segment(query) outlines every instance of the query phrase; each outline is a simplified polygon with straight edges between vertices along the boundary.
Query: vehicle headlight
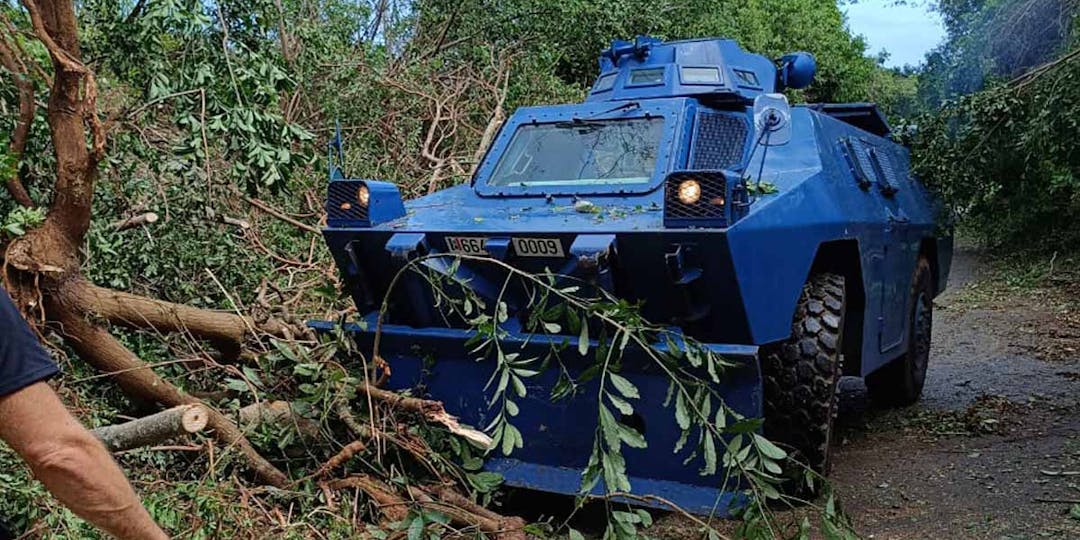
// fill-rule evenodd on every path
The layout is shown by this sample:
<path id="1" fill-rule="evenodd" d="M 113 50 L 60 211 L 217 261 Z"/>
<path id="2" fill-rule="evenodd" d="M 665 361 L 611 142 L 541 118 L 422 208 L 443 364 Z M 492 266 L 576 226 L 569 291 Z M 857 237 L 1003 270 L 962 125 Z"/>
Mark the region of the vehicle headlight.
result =
<path id="1" fill-rule="evenodd" d="M 363 207 L 368 207 L 370 200 L 370 191 L 366 184 L 362 184 L 357 191 L 357 202 Z"/>
<path id="2" fill-rule="evenodd" d="M 731 197 L 727 180 L 730 176 L 737 178 L 736 172 L 717 170 L 686 170 L 672 172 L 665 178 L 664 211 L 664 222 L 666 227 L 678 228 L 687 227 L 727 227 L 730 211 L 728 201 Z"/>
<path id="3" fill-rule="evenodd" d="M 326 205 L 328 227 L 369 227 L 404 216 L 406 214 L 399 190 L 391 183 L 382 181 L 338 178 L 332 178 L 329 184 Z"/>
<path id="4" fill-rule="evenodd" d="M 697 203 L 701 197 L 701 186 L 699 182 L 693 179 L 683 180 L 679 185 L 677 195 L 681 203 L 689 205 Z"/>

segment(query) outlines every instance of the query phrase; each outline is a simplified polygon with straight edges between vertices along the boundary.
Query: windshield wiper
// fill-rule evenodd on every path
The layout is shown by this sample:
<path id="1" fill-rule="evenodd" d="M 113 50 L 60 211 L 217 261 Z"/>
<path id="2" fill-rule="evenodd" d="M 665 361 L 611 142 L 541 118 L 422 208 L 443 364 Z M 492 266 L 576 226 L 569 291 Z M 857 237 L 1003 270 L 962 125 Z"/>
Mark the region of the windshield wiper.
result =
<path id="1" fill-rule="evenodd" d="M 575 117 L 568 121 L 561 121 L 553 124 L 556 128 L 565 129 L 581 129 L 584 131 L 592 131 L 604 127 L 605 123 L 604 122 L 592 121 Z"/>
<path id="2" fill-rule="evenodd" d="M 641 105 L 636 101 L 630 101 L 619 105 L 613 108 L 593 114 L 583 118 L 575 116 L 569 121 L 558 122 L 554 124 L 557 128 L 596 128 L 603 127 L 607 123 L 595 120 L 597 118 L 618 111 L 638 108 Z"/>
<path id="3" fill-rule="evenodd" d="M 584 120 L 589 120 L 612 113 L 617 111 L 640 108 L 639 102 L 635 101 L 629 101 L 608 110 L 604 111 L 589 116 Z"/>

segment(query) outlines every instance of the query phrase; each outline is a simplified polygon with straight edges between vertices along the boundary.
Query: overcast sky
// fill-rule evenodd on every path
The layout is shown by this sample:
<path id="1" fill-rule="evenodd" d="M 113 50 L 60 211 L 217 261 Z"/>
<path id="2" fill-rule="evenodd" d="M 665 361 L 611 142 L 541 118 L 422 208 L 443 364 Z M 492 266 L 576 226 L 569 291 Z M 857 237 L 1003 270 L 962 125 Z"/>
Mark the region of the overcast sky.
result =
<path id="1" fill-rule="evenodd" d="M 891 55 L 886 65 L 892 67 L 921 64 L 925 54 L 943 40 L 945 32 L 940 17 L 923 6 L 894 6 L 894 0 L 860 0 L 855 4 L 848 5 L 842 8 L 847 12 L 849 25 L 853 33 L 864 36 L 868 44 L 869 53 L 875 55 L 883 49 Z"/>

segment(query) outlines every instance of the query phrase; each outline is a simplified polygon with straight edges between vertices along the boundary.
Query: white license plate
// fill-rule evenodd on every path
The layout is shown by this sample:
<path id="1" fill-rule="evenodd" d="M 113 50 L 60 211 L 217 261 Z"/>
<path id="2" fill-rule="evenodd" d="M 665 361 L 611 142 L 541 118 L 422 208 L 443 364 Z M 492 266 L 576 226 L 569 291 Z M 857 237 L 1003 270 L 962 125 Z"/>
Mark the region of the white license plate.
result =
<path id="1" fill-rule="evenodd" d="M 486 238 L 480 237 L 445 237 L 448 251 L 455 253 L 473 255 L 482 255 L 487 253 L 485 249 L 486 242 Z"/>
<path id="2" fill-rule="evenodd" d="M 564 257 L 564 253 L 562 244 L 558 239 L 548 238 L 512 238 L 515 253 L 519 256 L 528 257 Z"/>

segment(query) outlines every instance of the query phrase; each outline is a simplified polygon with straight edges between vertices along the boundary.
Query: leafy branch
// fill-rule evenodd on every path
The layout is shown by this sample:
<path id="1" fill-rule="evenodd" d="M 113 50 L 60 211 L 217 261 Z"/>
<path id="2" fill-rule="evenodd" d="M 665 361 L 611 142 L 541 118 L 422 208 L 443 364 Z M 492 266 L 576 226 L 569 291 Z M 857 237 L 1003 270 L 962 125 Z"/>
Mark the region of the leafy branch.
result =
<path id="1" fill-rule="evenodd" d="M 681 453 L 694 435 L 693 449 L 683 462 L 688 465 L 700 457 L 702 476 L 714 476 L 723 468 L 720 491 L 738 491 L 743 495 L 727 510 L 744 518 L 744 532 L 759 531 L 770 538 L 777 536 L 769 506 L 770 502 L 807 503 L 783 494 L 785 465 L 798 466 L 785 451 L 758 433 L 762 420 L 747 418 L 728 406 L 717 388 L 727 370 L 735 365 L 706 346 L 675 330 L 650 323 L 640 315 L 640 308 L 580 279 L 550 272 L 530 273 L 486 256 L 437 253 L 414 258 L 400 268 L 391 281 L 378 315 L 372 356 L 378 359 L 380 336 L 393 290 L 408 271 L 423 277 L 434 293 L 436 307 L 447 326 L 459 323 L 476 332 L 465 346 L 479 360 L 494 360 L 494 370 L 484 389 L 493 389 L 487 404 L 497 410 L 487 429 L 505 456 L 524 445 L 521 431 L 511 423 L 520 410 L 515 400 L 527 396 L 526 380 L 555 367 L 560 372 L 549 399 L 560 400 L 576 394 L 587 382 L 597 380 L 597 426 L 592 447 L 579 490 L 579 504 L 590 498 L 602 479 L 609 511 L 605 539 L 637 538 L 638 527 L 652 522 L 644 510 L 629 512 L 613 509 L 609 505 L 634 499 L 622 447 L 645 448 L 649 445 L 642 433 L 616 416 L 632 417 L 641 392 L 623 373 L 623 356 L 631 346 L 643 352 L 646 359 L 667 377 L 669 385 L 664 407 L 670 407 L 682 434 L 672 451 Z M 523 357 L 521 351 L 508 350 L 505 341 L 512 309 L 505 297 L 512 284 L 524 291 L 529 305 L 517 309 L 527 345 L 537 334 L 566 338 L 545 340 L 551 344 L 545 356 Z M 463 261 L 490 265 L 505 273 L 493 303 L 482 297 L 459 272 Z M 566 367 L 562 357 L 568 350 L 593 361 L 575 377 Z M 836 530 L 849 530 L 830 499 L 823 511 L 823 520 Z M 804 466 L 803 481 L 811 485 L 820 479 Z M 710 538 L 722 537 L 715 529 L 707 527 Z"/>

